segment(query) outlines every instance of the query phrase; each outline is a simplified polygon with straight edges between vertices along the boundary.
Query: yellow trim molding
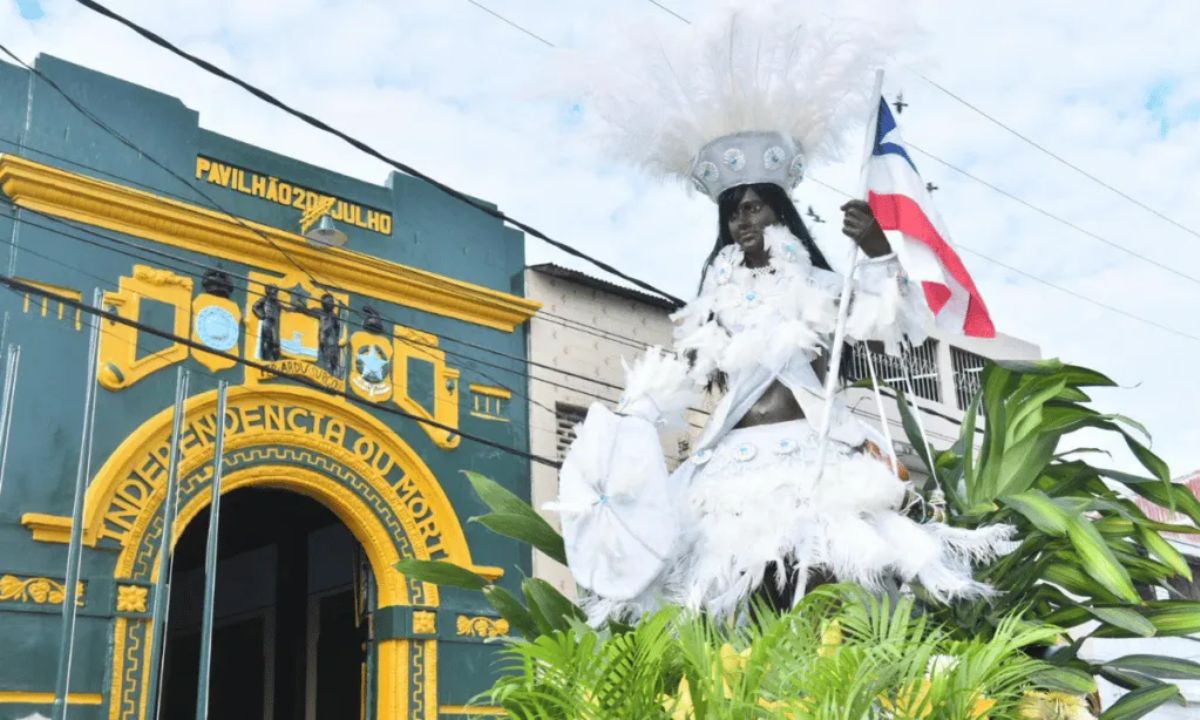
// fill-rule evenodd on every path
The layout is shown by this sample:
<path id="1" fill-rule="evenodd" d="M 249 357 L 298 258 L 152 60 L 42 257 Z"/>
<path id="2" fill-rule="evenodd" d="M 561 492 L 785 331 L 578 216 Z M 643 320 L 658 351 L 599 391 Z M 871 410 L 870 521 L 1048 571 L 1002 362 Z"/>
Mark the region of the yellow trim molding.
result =
<path id="1" fill-rule="evenodd" d="M 457 715 L 466 716 L 505 717 L 506 713 L 501 707 L 491 706 L 472 706 L 450 705 L 440 705 L 440 714 L 446 716 L 453 716 Z"/>
<path id="2" fill-rule="evenodd" d="M 472 393 L 496 397 L 507 400 L 512 398 L 512 392 L 506 388 L 477 384 L 469 384 L 469 389 Z"/>
<path id="3" fill-rule="evenodd" d="M 542 305 L 532 300 L 348 250 L 310 245 L 301 235 L 179 201 L 55 168 L 8 153 L 0 156 L 0 188 L 18 206 L 207 255 L 212 255 L 279 273 L 295 267 L 289 256 L 304 267 L 318 268 L 322 280 L 350 292 L 508 332 L 530 319 Z"/>
<path id="4" fill-rule="evenodd" d="M 49 705 L 54 703 L 56 693 L 50 692 L 12 691 L 0 691 L 0 704 L 28 704 Z M 101 693 L 68 693 L 67 698 L 68 705 L 100 705 L 104 701 Z"/>

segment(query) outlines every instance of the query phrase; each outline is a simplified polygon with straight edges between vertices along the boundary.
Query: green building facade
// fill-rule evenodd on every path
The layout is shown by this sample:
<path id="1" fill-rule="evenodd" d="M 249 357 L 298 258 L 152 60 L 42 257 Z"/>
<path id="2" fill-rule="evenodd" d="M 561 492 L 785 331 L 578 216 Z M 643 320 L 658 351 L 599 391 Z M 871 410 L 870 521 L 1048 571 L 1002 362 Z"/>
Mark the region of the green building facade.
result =
<path id="1" fill-rule="evenodd" d="M 529 445 L 524 391 L 525 323 L 538 306 L 522 296 L 523 237 L 486 213 L 401 173 L 375 186 L 210 132 L 180 100 L 44 55 L 35 67 L 62 90 L 22 68 L 0 63 L 0 263 L 24 290 L 0 292 L 5 357 L 19 351 L 19 364 L 3 380 L 11 392 L 0 472 L 0 720 L 50 713 L 62 636 L 68 544 L 88 385 L 94 387 L 95 413 L 82 514 L 82 555 L 69 693 L 71 718 L 134 720 L 156 717 L 147 700 L 154 682 L 161 686 L 161 718 L 194 716 L 204 553 L 215 461 L 217 381 L 228 381 L 210 718 L 428 718 L 488 715 L 493 709 L 467 706 L 494 678 L 497 637 L 508 629 L 476 596 L 407 579 L 392 567 L 401 558 L 441 559 L 474 569 L 515 591 L 530 565 L 528 552 L 466 521 L 483 511 L 461 471 L 478 470 L 528 498 L 528 463 L 522 456 L 469 439 L 476 436 L 523 452 Z M 181 369 L 190 383 L 179 444 L 178 505 L 161 676 L 152 665 L 152 614 L 162 538 L 175 388 Z M 302 234 L 326 215 L 349 237 L 343 248 L 314 244 Z M 94 358 L 89 357 L 92 317 L 78 307 L 98 299 L 104 310 L 139 326 L 102 319 Z M 107 128 L 79 112 L 71 98 Z"/>

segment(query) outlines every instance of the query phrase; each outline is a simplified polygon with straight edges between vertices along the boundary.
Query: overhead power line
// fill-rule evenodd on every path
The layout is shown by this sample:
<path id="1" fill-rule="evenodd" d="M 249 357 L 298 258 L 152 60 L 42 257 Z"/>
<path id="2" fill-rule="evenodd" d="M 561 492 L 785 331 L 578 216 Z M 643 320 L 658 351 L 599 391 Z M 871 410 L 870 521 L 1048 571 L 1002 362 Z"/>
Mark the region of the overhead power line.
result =
<path id="1" fill-rule="evenodd" d="M 465 439 L 557 469 L 561 463 L 527 451 L 469 433 L 464 432 L 458 428 L 410 413 L 398 408 L 367 402 L 349 392 L 333 390 L 308 377 L 287 373 L 264 363 L 248 359 L 204 345 L 187 337 L 177 335 L 103 309 L 93 307 L 79 300 L 55 293 L 12 277 L 0 275 L 0 284 L 21 293 L 30 294 L 64 304 L 81 312 L 99 317 L 110 322 L 124 325 L 169 341 L 187 346 L 282 379 L 290 380 L 327 395 L 340 398 L 375 411 L 393 415 L 457 435 Z"/>
<path id="2" fill-rule="evenodd" d="M 686 24 L 691 25 L 690 21 L 680 14 L 666 6 L 656 0 L 646 0 L 656 7 Z"/>
<path id="3" fill-rule="evenodd" d="M 271 105 L 316 128 L 341 139 L 357 149 L 405 173 L 423 181 L 442 192 L 484 213 L 507 223 L 574 257 L 584 260 L 613 275 L 682 306 L 682 300 L 644 281 L 626 274 L 613 266 L 589 255 L 566 243 L 554 239 L 534 227 L 509 216 L 450 186 L 443 183 L 407 164 L 388 156 L 366 143 L 305 112 L 297 109 L 250 83 L 193 54 L 186 52 L 159 35 L 92 0 L 75 0 L 80 4 L 125 26 L 144 38 L 214 75 L 232 83 Z"/>
<path id="4" fill-rule="evenodd" d="M 1200 336 L 1193 335 L 1162 324 L 1144 317 L 1126 311 L 1064 287 L 998 260 L 955 241 L 954 247 L 968 252 L 980 258 L 1071 296 L 1120 315 L 1188 339 L 1200 342 Z M 849 198 L 856 197 L 846 191 L 818 179 L 809 174 L 808 179 L 832 191 Z"/>
<path id="5" fill-rule="evenodd" d="M 551 48 L 556 48 L 556 45 L 523 26 L 516 23 L 479 2 L 475 0 L 465 0 L 485 12 L 523 33 L 529 36 Z"/>
<path id="6" fill-rule="evenodd" d="M 933 87 L 1034 148 L 1129 202 L 1199 239 L 1200 233 L 1083 169 L 1047 147 L 1008 125 L 971 102 L 920 72 L 909 68 L 912 72 Z M 1200 279 L 1180 272 L 1170 267 L 1139 254 L 1029 203 L 961 169 L 954 166 L 907 142 L 908 146 L 1012 199 L 1117 249 L 1200 285 Z M 686 18 L 665 7 L 655 0 L 646 0 L 687 24 L 692 24 Z"/>
<path id="7" fill-rule="evenodd" d="M 1200 278 L 1189 274 L 1141 254 L 1106 238 L 1075 223 L 1063 218 L 1003 189 L 988 181 L 937 156 L 906 140 L 906 145 L 912 149 L 948 168 L 1044 216 L 1100 242 L 1121 252 L 1195 284 L 1200 285 Z"/>
<path id="8" fill-rule="evenodd" d="M 1200 233 L 1168 216 L 1164 213 L 1103 180 L 1026 135 L 1008 125 L 969 101 L 924 74 L 912 71 L 935 88 L 1031 146 L 1102 187 L 1159 218 L 1199 239 Z"/>

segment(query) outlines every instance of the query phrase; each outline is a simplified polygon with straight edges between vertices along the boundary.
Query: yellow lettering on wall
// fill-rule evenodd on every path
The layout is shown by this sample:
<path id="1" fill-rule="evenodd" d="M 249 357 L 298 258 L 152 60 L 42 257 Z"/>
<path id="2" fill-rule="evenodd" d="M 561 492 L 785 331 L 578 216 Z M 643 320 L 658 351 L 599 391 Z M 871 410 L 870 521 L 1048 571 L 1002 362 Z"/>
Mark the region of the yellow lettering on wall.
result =
<path id="1" fill-rule="evenodd" d="M 324 213 L 330 213 L 333 219 L 380 234 L 390 236 L 392 232 L 392 214 L 341 198 L 321 193 L 274 176 L 261 174 L 252 170 L 238 167 L 203 156 L 196 156 L 196 178 L 238 192 L 297 209 L 302 210 L 301 232 L 306 232 Z"/>

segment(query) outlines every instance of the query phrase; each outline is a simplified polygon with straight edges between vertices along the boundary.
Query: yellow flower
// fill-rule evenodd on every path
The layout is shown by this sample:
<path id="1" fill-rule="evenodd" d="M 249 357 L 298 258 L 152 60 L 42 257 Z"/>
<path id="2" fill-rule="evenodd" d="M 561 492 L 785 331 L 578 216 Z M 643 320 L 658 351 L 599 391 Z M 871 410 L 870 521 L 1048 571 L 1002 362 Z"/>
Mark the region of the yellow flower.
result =
<path id="1" fill-rule="evenodd" d="M 885 696 L 880 696 L 879 701 L 882 708 L 896 716 L 907 718 L 913 717 L 924 718 L 932 712 L 932 706 L 926 703 L 926 698 L 931 687 L 931 681 L 924 679 L 914 694 L 914 687 L 910 685 L 898 692 L 894 701 Z M 913 714 L 919 710 L 919 714 Z"/>
<path id="2" fill-rule="evenodd" d="M 1027 692 L 1020 706 L 1020 717 L 1036 720 L 1095 720 L 1094 716 L 1088 710 L 1084 698 L 1061 692 Z"/>
<path id="3" fill-rule="evenodd" d="M 838 647 L 843 643 L 844 637 L 840 621 L 833 619 L 821 634 L 819 653 L 820 657 L 830 657 L 835 653 Z"/>
<path id="4" fill-rule="evenodd" d="M 970 716 L 971 720 L 987 720 L 987 713 L 996 705 L 996 701 L 988 698 L 979 698 L 974 702 Z"/>
<path id="5" fill-rule="evenodd" d="M 690 688 L 686 675 L 681 679 L 677 689 L 675 699 L 668 697 L 663 700 L 663 705 L 664 709 L 672 711 L 671 720 L 690 720 L 693 715 L 694 709 L 690 693 Z"/>

